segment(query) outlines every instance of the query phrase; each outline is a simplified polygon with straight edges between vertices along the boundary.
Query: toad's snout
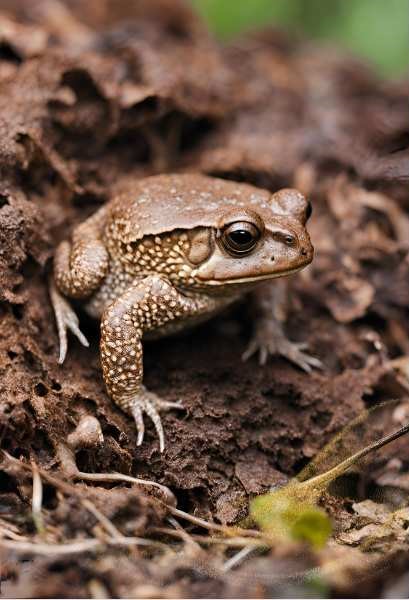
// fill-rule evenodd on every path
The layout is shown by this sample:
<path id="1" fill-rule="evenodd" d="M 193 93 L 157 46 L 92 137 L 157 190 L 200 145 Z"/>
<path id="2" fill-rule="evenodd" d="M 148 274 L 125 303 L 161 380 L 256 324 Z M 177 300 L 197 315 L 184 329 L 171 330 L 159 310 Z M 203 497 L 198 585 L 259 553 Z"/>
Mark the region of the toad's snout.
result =
<path id="1" fill-rule="evenodd" d="M 306 242 L 308 243 L 302 243 L 300 246 L 299 254 L 299 258 L 300 266 L 304 267 L 311 263 L 313 259 L 314 255 L 314 249 L 310 241 Z"/>

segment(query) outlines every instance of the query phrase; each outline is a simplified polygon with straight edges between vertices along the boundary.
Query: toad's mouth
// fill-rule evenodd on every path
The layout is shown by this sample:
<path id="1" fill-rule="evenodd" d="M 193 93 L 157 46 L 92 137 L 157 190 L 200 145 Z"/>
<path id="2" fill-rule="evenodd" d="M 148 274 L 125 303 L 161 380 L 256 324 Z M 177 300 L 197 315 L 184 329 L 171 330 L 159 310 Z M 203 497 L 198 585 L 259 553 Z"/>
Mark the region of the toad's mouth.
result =
<path id="1" fill-rule="evenodd" d="M 218 286 L 232 284 L 251 283 L 265 280 L 269 280 L 280 277 L 284 277 L 298 272 L 303 269 L 306 265 L 300 266 L 289 269 L 278 271 L 274 273 L 238 278 L 224 279 L 215 280 L 211 279 L 207 280 L 198 278 L 201 282 L 207 285 L 214 286 Z"/>

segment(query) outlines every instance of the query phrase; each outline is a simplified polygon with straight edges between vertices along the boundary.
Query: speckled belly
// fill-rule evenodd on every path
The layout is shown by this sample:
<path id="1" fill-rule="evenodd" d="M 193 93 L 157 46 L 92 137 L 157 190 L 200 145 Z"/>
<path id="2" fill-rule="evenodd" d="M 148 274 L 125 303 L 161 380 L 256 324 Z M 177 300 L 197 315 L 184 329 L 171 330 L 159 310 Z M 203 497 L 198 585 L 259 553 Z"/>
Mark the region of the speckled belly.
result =
<path id="1" fill-rule="evenodd" d="M 102 315 L 103 311 L 113 302 L 119 298 L 123 294 L 132 286 L 143 280 L 144 276 L 139 276 L 131 275 L 118 269 L 112 271 L 107 275 L 99 289 L 89 300 L 84 306 L 85 312 L 94 318 L 99 319 Z"/>
<path id="2" fill-rule="evenodd" d="M 172 321 L 161 327 L 149 332 L 144 335 L 144 339 L 148 340 L 153 340 L 172 335 L 184 331 L 189 330 L 202 323 L 207 321 L 222 311 L 227 306 L 231 304 L 236 299 L 232 299 L 228 301 L 220 302 L 220 304 L 215 310 L 214 308 L 208 312 L 196 316 L 192 316 L 178 321 Z"/>

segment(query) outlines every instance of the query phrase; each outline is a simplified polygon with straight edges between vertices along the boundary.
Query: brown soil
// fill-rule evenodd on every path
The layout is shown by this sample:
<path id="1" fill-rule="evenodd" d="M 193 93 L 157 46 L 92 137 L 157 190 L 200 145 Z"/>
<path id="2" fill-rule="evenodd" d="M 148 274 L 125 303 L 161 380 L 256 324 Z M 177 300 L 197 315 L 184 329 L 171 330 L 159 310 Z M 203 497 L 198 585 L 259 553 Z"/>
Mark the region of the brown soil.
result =
<path id="1" fill-rule="evenodd" d="M 30 458 L 46 472 L 67 481 L 71 466 L 66 439 L 86 415 L 97 417 L 104 442 L 79 443 L 74 453 L 78 469 L 92 473 L 117 471 L 169 485 L 182 509 L 222 524 L 238 523 L 247 513 L 248 498 L 294 476 L 340 428 L 364 408 L 392 397 L 408 397 L 399 373 L 389 360 L 409 353 L 409 158 L 408 84 L 379 80 L 367 65 L 344 55 L 270 30 L 221 48 L 182 2 L 142 0 L 134 5 L 124 0 L 0 1 L 0 416 L 2 449 L 29 465 Z M 288 330 L 293 339 L 306 341 L 326 367 L 309 375 L 277 358 L 261 369 L 254 360 L 243 364 L 240 359 L 250 332 L 245 303 L 188 335 L 153 343 L 146 348 L 146 384 L 169 400 L 182 399 L 187 412 L 164 415 L 168 449 L 160 456 L 153 428 L 149 426 L 145 444 L 137 449 L 134 423 L 111 403 L 103 388 L 98 357 L 98 325 L 82 315 L 81 324 L 92 346 L 85 350 L 72 338 L 65 366 L 57 366 L 57 336 L 46 283 L 53 247 L 109 197 L 111 185 L 132 172 L 137 176 L 173 170 L 199 171 L 274 189 L 291 184 L 310 196 L 315 211 L 309 229 L 317 253 L 311 268 L 291 280 Z M 191 549 L 187 554 L 151 556 L 137 549 L 112 548 L 63 557 L 35 556 L 27 563 L 23 555 L 3 550 L 4 597 L 100 597 L 97 593 L 123 597 L 268 597 L 281 592 L 272 575 L 310 566 L 311 555 L 298 551 L 252 558 L 237 570 L 222 574 L 220 551 Z M 44 481 L 43 510 L 51 541 L 61 542 L 91 535 L 97 522 L 77 498 L 88 498 L 124 535 L 147 536 L 154 527 L 169 527 L 164 507 L 139 488 L 118 484 L 72 483 L 75 492 L 65 494 Z M 31 516 L 31 476 L 5 461 L 0 476 L 0 514 L 30 540 L 34 532 Z M 353 594 L 380 594 L 380 580 L 373 576 L 347 591 Z M 383 573 L 382 585 L 405 566 L 401 558 Z M 333 594 L 347 589 L 334 585 Z"/>

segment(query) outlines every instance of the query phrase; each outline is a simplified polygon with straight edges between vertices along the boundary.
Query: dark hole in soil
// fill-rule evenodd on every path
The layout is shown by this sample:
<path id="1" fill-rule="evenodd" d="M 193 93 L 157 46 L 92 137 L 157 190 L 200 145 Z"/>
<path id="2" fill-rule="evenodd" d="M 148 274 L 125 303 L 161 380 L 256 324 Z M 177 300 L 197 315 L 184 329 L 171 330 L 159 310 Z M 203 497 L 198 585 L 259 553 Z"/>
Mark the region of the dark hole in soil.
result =
<path id="1" fill-rule="evenodd" d="M 7 195 L 1 194 L 0 195 L 0 209 L 4 206 L 9 204 L 9 200 Z"/>
<path id="2" fill-rule="evenodd" d="M 360 499 L 360 495 L 361 489 L 360 483 L 361 477 L 359 473 L 347 473 L 337 478 L 332 482 L 330 484 L 328 489 L 330 493 L 336 496 L 344 498 L 349 498 L 356 501 Z"/>
<path id="3" fill-rule="evenodd" d="M 324 428 L 328 425 L 331 420 L 332 416 L 329 412 L 317 412 L 319 413 L 313 415 L 311 420 L 318 426 L 322 428 Z"/>
<path id="4" fill-rule="evenodd" d="M 71 88 L 75 93 L 78 100 L 81 101 L 98 98 L 102 100 L 99 91 L 91 77 L 85 70 L 77 69 L 73 69 L 64 73 L 62 80 L 62 85 L 65 85 Z"/>
<path id="5" fill-rule="evenodd" d="M 22 60 L 18 53 L 8 44 L 4 42 L 0 42 L 0 60 L 2 60 L 18 65 L 22 63 Z"/>
<path id="6" fill-rule="evenodd" d="M 34 390 L 37 396 L 44 397 L 48 394 L 48 388 L 41 382 L 39 382 L 39 383 L 35 385 Z"/>
<path id="7" fill-rule="evenodd" d="M 310 459 L 305 457 L 300 459 L 294 463 L 294 467 L 293 471 L 295 475 L 300 472 L 307 466 L 310 461 Z"/>
<path id="8" fill-rule="evenodd" d="M 62 387 L 60 383 L 56 381 L 53 380 L 51 384 L 51 388 L 55 391 L 61 391 Z"/>
<path id="9" fill-rule="evenodd" d="M 115 441 L 120 442 L 121 435 L 121 431 L 116 427 L 113 425 L 107 425 L 103 430 L 104 436 L 111 436 Z"/>
<path id="10" fill-rule="evenodd" d="M 90 453 L 88 450 L 80 449 L 76 454 L 76 464 L 79 470 L 85 472 L 91 471 L 90 470 Z"/>
<path id="11" fill-rule="evenodd" d="M 119 133 L 108 142 L 107 147 L 108 151 L 114 155 L 119 156 L 123 165 L 125 164 L 129 165 L 129 169 L 137 163 L 144 163 L 148 161 L 149 157 L 149 147 L 144 137 L 140 131 L 136 131 L 128 130 L 128 131 Z"/>
<path id="12" fill-rule="evenodd" d="M 101 207 L 102 201 L 107 198 L 102 198 L 94 194 L 74 194 L 72 199 L 72 203 L 76 206 L 82 209 L 86 210 L 84 217 L 90 216 Z"/>
<path id="13" fill-rule="evenodd" d="M 124 118 L 127 120 L 131 120 L 138 121 L 140 117 L 141 120 L 145 118 L 150 114 L 154 114 L 158 111 L 159 107 L 159 98 L 155 96 L 150 96 L 139 102 L 125 110 L 124 111 Z"/>
<path id="14" fill-rule="evenodd" d="M 23 318 L 24 310 L 23 306 L 21 305 L 17 305 L 13 304 L 12 307 L 12 312 L 14 316 L 17 320 L 21 320 Z"/>
<path id="15" fill-rule="evenodd" d="M 56 561 L 49 564 L 47 568 L 50 573 L 63 573 L 67 570 L 67 566 L 66 562 L 62 560 L 63 561 Z"/>
<path id="16" fill-rule="evenodd" d="M 43 485 L 43 507 L 51 510 L 57 508 L 58 505 L 56 489 L 54 486 L 48 485 Z"/>
<path id="17" fill-rule="evenodd" d="M 12 477 L 5 472 L 4 471 L 0 471 L 0 489 L 2 493 L 13 492 L 17 492 L 18 490 L 16 483 L 16 479 Z"/>
<path id="18" fill-rule="evenodd" d="M 211 120 L 207 119 L 201 119 L 191 120 L 184 117 L 181 126 L 179 150 L 182 152 L 190 149 L 199 144 L 215 127 Z M 175 113 L 176 117 L 179 113 Z M 171 118 L 172 115 L 168 117 Z"/>

